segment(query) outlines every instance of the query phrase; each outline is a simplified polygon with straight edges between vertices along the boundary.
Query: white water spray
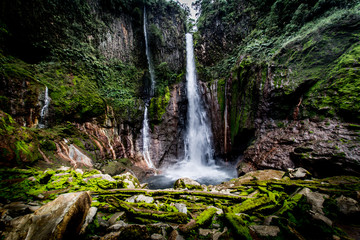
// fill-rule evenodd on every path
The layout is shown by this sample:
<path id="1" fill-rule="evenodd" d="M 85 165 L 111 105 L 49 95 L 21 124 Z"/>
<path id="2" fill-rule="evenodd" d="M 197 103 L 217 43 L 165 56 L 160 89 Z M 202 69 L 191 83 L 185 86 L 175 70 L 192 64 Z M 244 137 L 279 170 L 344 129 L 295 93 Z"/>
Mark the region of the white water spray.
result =
<path id="1" fill-rule="evenodd" d="M 40 119 L 38 127 L 41 128 L 45 128 L 46 126 L 46 119 L 48 115 L 48 109 L 50 104 L 51 98 L 50 98 L 48 93 L 48 89 L 47 85 L 45 89 L 44 100 L 44 104 L 40 112 Z"/>
<path id="2" fill-rule="evenodd" d="M 187 118 L 188 122 L 185 140 L 185 158 L 181 162 L 165 171 L 165 176 L 172 179 L 176 179 L 186 177 L 197 180 L 208 182 L 220 182 L 230 178 L 232 174 L 221 170 L 219 166 L 216 166 L 213 157 L 212 140 L 212 134 L 207 115 L 200 98 L 199 89 L 197 81 L 193 45 L 193 39 L 191 33 L 186 33 L 186 49 L 187 59 L 186 71 L 188 107 Z"/>
<path id="3" fill-rule="evenodd" d="M 149 127 L 148 118 L 148 106 L 151 98 L 154 94 L 155 84 L 155 72 L 152 64 L 150 52 L 148 44 L 147 26 L 146 15 L 146 9 L 144 6 L 144 18 L 143 20 L 145 41 L 146 53 L 149 71 L 151 80 L 150 93 L 150 99 L 145 100 L 145 107 L 143 125 L 142 131 L 143 149 L 143 156 L 149 168 L 151 168 L 155 169 L 155 167 L 151 159 L 149 150 L 150 146 L 149 131 L 150 131 Z"/>

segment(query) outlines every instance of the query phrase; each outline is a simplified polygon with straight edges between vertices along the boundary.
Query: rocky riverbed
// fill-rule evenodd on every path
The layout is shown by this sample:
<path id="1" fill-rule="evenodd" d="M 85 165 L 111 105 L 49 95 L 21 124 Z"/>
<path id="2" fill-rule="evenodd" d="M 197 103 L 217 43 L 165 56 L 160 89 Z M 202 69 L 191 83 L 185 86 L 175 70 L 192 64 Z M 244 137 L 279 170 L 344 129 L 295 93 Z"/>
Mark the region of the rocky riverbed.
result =
<path id="1" fill-rule="evenodd" d="M 351 176 L 342 176 L 319 179 L 312 178 L 309 172 L 301 168 L 287 171 L 267 170 L 255 171 L 215 186 L 202 185 L 193 180 L 185 178 L 176 181 L 172 189 L 150 190 L 130 173 L 112 176 L 94 170 L 88 171 L 63 167 L 56 170 L 41 171 L 33 169 L 1 169 L 0 222 L 1 239 L 120 239 L 334 239 L 359 239 L 360 193 L 360 178 Z"/>

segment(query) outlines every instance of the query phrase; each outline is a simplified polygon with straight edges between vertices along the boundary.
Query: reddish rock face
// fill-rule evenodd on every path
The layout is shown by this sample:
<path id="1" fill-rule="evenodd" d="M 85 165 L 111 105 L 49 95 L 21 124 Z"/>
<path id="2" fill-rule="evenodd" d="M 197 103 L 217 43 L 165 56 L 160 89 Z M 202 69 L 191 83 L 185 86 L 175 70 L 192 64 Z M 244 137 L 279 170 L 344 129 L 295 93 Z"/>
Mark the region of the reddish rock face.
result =
<path id="1" fill-rule="evenodd" d="M 300 166 L 304 167 L 317 177 L 346 174 L 356 175 L 360 175 L 360 164 L 359 160 L 360 153 L 356 131 L 351 129 L 351 125 L 345 124 L 332 120 L 326 120 L 319 122 L 306 120 L 302 121 L 297 121 L 286 123 L 283 128 L 275 125 L 271 125 L 263 131 L 259 137 L 245 152 L 243 158 L 243 163 L 247 163 L 251 164 L 256 168 L 267 168 L 284 169 Z M 238 170 L 239 174 L 249 171 L 243 168 L 244 164 L 240 164 Z"/>

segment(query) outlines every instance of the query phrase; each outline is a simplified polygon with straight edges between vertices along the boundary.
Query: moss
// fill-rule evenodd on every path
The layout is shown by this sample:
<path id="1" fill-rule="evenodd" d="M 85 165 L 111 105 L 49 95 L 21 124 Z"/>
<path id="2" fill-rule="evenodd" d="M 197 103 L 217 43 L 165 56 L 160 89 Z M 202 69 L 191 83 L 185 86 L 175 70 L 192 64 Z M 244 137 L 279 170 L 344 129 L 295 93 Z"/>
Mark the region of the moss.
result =
<path id="1" fill-rule="evenodd" d="M 128 204 L 117 199 L 113 197 L 107 199 L 108 202 L 116 207 L 126 211 L 131 217 L 135 217 L 148 218 L 161 221 L 168 222 L 179 223 L 183 223 L 187 222 L 187 215 L 183 213 L 177 212 L 164 212 L 154 211 L 148 210 L 148 211 L 140 209 L 135 208 Z"/>
<path id="2" fill-rule="evenodd" d="M 40 141 L 40 145 L 42 149 L 49 151 L 55 151 L 57 148 L 55 142 L 52 141 L 47 139 L 44 139 Z"/>
<path id="3" fill-rule="evenodd" d="M 151 100 L 149 108 L 149 117 L 150 121 L 154 124 L 158 124 L 162 121 L 162 117 L 164 114 L 169 103 L 170 99 L 170 92 L 169 87 L 166 87 L 165 89 L 165 93 L 163 96 L 153 97 Z"/>
<path id="4" fill-rule="evenodd" d="M 228 222 L 234 231 L 235 231 L 236 235 L 243 239 L 251 240 L 252 238 L 249 232 L 249 230 L 245 222 L 241 216 L 238 216 L 232 213 L 225 213 L 225 217 Z"/>
<path id="5" fill-rule="evenodd" d="M 213 216 L 214 216 L 217 211 L 218 210 L 214 208 L 210 208 L 204 211 L 195 219 L 196 223 L 198 226 L 202 226 L 209 225 L 212 221 Z"/>
<path id="6" fill-rule="evenodd" d="M 256 209 L 257 208 L 264 205 L 269 204 L 273 201 L 272 200 L 265 196 L 262 197 L 254 199 L 248 199 L 241 203 L 229 209 L 234 213 L 241 213 Z"/>

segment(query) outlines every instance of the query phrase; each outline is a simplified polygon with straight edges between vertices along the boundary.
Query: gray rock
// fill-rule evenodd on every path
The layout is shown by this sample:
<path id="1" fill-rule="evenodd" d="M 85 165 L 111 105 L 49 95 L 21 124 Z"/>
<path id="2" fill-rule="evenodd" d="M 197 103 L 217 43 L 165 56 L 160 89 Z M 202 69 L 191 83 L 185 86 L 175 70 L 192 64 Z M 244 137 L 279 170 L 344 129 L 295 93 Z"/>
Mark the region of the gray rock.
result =
<path id="1" fill-rule="evenodd" d="M 114 224 L 112 225 L 107 229 L 110 231 L 117 231 L 124 227 L 128 225 L 129 224 L 127 224 L 123 221 L 118 221 Z"/>
<path id="2" fill-rule="evenodd" d="M 116 180 L 124 182 L 126 186 L 126 188 L 130 189 L 141 188 L 141 184 L 140 186 L 138 179 L 129 172 L 126 172 L 126 173 L 114 176 L 114 177 Z"/>
<path id="3" fill-rule="evenodd" d="M 100 216 L 99 217 L 99 213 L 97 216 L 97 220 L 99 224 L 100 227 L 104 229 L 108 228 L 110 225 L 109 223 Z"/>
<path id="4" fill-rule="evenodd" d="M 324 214 L 322 208 L 323 210 L 323 204 L 325 200 L 325 199 L 329 198 L 329 196 L 325 194 L 322 194 L 317 192 L 313 192 L 308 188 L 303 188 L 299 193 L 307 198 L 307 202 L 311 204 L 312 206 L 312 210 L 323 215 Z"/>
<path id="5" fill-rule="evenodd" d="M 309 173 L 306 169 L 305 169 L 301 167 L 294 169 L 288 169 L 288 174 L 291 179 L 304 179 L 310 177 L 311 177 L 310 171 Z"/>
<path id="6" fill-rule="evenodd" d="M 216 223 L 215 223 L 211 226 L 214 228 L 220 228 L 220 224 Z"/>
<path id="7" fill-rule="evenodd" d="M 322 221 L 331 227 L 333 224 L 331 220 L 322 214 L 321 214 L 317 212 L 310 212 L 311 216 L 315 219 Z"/>
<path id="8" fill-rule="evenodd" d="M 144 202 L 147 203 L 152 203 L 154 202 L 154 198 L 146 196 L 142 194 L 138 195 L 136 195 L 129 198 L 124 201 L 134 203 Z"/>
<path id="9" fill-rule="evenodd" d="M 275 237 L 279 234 L 280 230 L 279 227 L 275 226 L 259 225 L 254 225 L 250 226 L 250 229 L 256 233 L 258 235 L 262 237 Z"/>
<path id="10" fill-rule="evenodd" d="M 118 220 L 118 219 L 122 218 L 125 214 L 125 212 L 117 212 L 108 220 L 110 221 L 108 221 L 110 225 L 111 225 L 115 224 Z"/>
<path id="11" fill-rule="evenodd" d="M 228 230 L 228 229 L 229 228 L 225 227 L 222 232 L 215 232 L 212 238 L 212 240 L 217 240 L 223 236 Z"/>
<path id="12" fill-rule="evenodd" d="M 93 220 L 93 219 L 97 212 L 97 208 L 95 207 L 91 207 L 89 210 L 84 222 L 81 228 L 80 233 L 81 234 L 85 233 L 86 229 L 86 228 Z"/>
<path id="13" fill-rule="evenodd" d="M 213 236 L 213 234 L 216 234 L 214 233 L 218 231 L 215 229 L 204 229 L 200 228 L 199 231 L 199 235 L 202 236 L 207 237 L 209 235 Z"/>
<path id="14" fill-rule="evenodd" d="M 160 234 L 155 233 L 151 235 L 151 239 L 154 240 L 165 240 L 165 238 Z"/>
<path id="15" fill-rule="evenodd" d="M 181 236 L 177 230 L 173 230 L 170 234 L 169 238 L 167 239 L 170 240 L 184 240 L 184 237 L 182 235 Z"/>
<path id="16" fill-rule="evenodd" d="M 61 166 L 61 167 L 56 170 L 58 171 L 66 171 L 70 170 L 70 167 Z"/>
<path id="17" fill-rule="evenodd" d="M 96 178 L 100 178 L 107 181 L 113 182 L 117 181 L 110 176 L 111 175 L 105 174 L 96 174 L 94 175 L 93 175 L 84 179 L 83 179 L 86 183 L 89 179 Z"/>
<path id="18" fill-rule="evenodd" d="M 196 181 L 189 178 L 181 178 L 177 180 L 176 181 L 174 184 L 174 189 L 184 189 L 186 188 L 190 190 L 195 189 L 202 189 L 200 183 L 196 182 Z"/>
<path id="19" fill-rule="evenodd" d="M 340 212 L 345 215 L 348 216 L 360 213 L 360 207 L 359 203 L 355 200 L 351 198 L 343 196 L 340 196 L 340 197 L 336 199 L 338 207 Z"/>
<path id="20" fill-rule="evenodd" d="M 62 239 L 66 236 L 63 234 L 77 235 L 79 232 L 91 204 L 91 198 L 88 192 L 78 192 L 76 193 L 69 193 L 61 195 L 53 201 L 48 203 L 37 210 L 33 214 L 29 214 L 12 220 L 9 226 L 9 231 L 3 233 L 5 240 L 36 239 L 37 240 L 48 240 L 50 236 L 56 236 L 57 239 Z"/>
<path id="21" fill-rule="evenodd" d="M 175 203 L 175 205 L 174 205 L 177 210 L 182 213 L 186 213 L 185 214 L 187 213 L 187 208 L 185 204 L 181 203 Z"/>

